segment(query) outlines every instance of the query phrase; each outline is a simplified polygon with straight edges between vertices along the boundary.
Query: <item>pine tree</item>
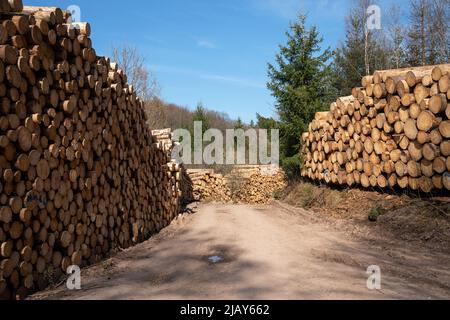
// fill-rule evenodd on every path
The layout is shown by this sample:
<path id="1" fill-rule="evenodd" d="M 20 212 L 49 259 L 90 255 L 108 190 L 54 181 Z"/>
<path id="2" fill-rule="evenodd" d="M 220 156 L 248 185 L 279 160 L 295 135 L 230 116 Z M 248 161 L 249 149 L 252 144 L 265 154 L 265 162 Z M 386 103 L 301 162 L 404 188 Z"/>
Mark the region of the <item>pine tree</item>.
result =
<path id="1" fill-rule="evenodd" d="M 325 110 L 335 95 L 335 90 L 332 84 L 332 70 L 328 63 L 333 54 L 329 48 L 323 51 L 320 46 L 322 39 L 316 27 L 306 28 L 306 15 L 299 15 L 298 20 L 290 24 L 290 31 L 286 32 L 287 40 L 286 45 L 280 45 L 280 51 L 276 56 L 276 66 L 268 64 L 268 75 L 270 79 L 267 85 L 276 100 L 276 108 L 280 119 L 281 159 L 298 155 L 299 151 L 301 134 L 307 130 L 309 124 L 317 111 Z"/>
<path id="2" fill-rule="evenodd" d="M 239 116 L 235 124 L 234 129 L 244 129 L 245 127 L 243 122 Z"/>
<path id="3" fill-rule="evenodd" d="M 193 114 L 193 122 L 202 122 L 202 134 L 203 134 L 210 128 L 209 121 L 206 110 L 201 102 L 199 102 Z"/>
<path id="4" fill-rule="evenodd" d="M 274 129 L 279 129 L 279 122 L 278 122 L 272 118 L 268 118 L 264 117 L 257 113 L 256 115 L 257 119 L 257 125 L 256 123 L 257 128 L 269 130 Z"/>

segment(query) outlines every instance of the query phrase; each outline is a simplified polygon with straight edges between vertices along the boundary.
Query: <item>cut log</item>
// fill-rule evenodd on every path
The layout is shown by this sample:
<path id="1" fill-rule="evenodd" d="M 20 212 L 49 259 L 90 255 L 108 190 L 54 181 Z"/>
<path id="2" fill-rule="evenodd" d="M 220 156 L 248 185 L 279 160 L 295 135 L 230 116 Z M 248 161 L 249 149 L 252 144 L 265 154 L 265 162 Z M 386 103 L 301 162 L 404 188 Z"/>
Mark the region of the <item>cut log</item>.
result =
<path id="1" fill-rule="evenodd" d="M 427 132 L 436 127 L 439 125 L 439 121 L 437 119 L 434 115 L 434 114 L 427 110 L 421 112 L 417 120 L 417 127 L 419 130 Z"/>
<path id="2" fill-rule="evenodd" d="M 439 81 L 439 89 L 441 93 L 446 94 L 450 89 L 450 76 L 449 74 L 445 74 L 447 75 L 442 76 L 440 80 Z"/>
<path id="3" fill-rule="evenodd" d="M 432 79 L 437 82 L 441 79 L 444 74 L 450 72 L 450 65 L 441 65 L 433 68 L 432 73 Z"/>
<path id="4" fill-rule="evenodd" d="M 427 144 L 425 144 L 422 151 L 423 153 L 423 157 L 427 160 L 432 161 L 437 157 L 440 155 L 439 147 L 433 144 L 429 143 Z"/>
<path id="5" fill-rule="evenodd" d="M 417 138 L 418 132 L 416 121 L 412 119 L 407 119 L 403 127 L 405 134 L 410 140 L 414 140 Z"/>
<path id="6" fill-rule="evenodd" d="M 429 104 L 428 107 L 430 111 L 436 115 L 445 111 L 447 107 L 447 99 L 446 95 L 442 94 L 438 94 L 440 95 L 435 95 L 429 100 Z"/>
<path id="7" fill-rule="evenodd" d="M 419 85 L 416 85 L 414 91 L 414 95 L 416 103 L 420 104 L 423 100 L 430 97 L 430 89 L 426 87 L 421 84 L 417 84 Z"/>
<path id="8" fill-rule="evenodd" d="M 450 137 L 450 120 L 446 120 L 448 121 L 442 121 L 439 126 L 439 131 L 442 137 L 449 139 Z"/>

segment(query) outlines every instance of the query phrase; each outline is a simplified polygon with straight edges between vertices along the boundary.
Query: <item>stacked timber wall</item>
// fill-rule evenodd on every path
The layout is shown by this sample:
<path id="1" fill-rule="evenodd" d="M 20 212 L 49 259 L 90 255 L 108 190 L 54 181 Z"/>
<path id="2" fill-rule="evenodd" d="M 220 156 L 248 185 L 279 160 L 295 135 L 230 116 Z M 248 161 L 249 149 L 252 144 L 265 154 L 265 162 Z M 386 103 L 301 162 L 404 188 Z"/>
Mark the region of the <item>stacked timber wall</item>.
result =
<path id="1" fill-rule="evenodd" d="M 0 31 L 0 298 L 11 299 L 24 297 L 30 292 L 47 286 L 49 274 L 63 275 L 69 265 L 83 266 L 96 261 L 116 248 L 126 248 L 143 240 L 169 224 L 179 211 L 179 191 L 172 174 L 177 169 L 166 165 L 171 161 L 154 140 L 148 127 L 142 105 L 123 71 L 107 58 L 97 56 L 90 38 L 90 27 L 88 23 L 71 24 L 69 14 L 58 8 L 34 7 L 23 7 L 20 0 L 0 1 L 1 18 Z"/>
<path id="2" fill-rule="evenodd" d="M 193 198 L 197 201 L 231 203 L 254 204 L 267 204 L 274 200 L 275 194 L 284 189 L 287 185 L 287 180 L 284 173 L 280 168 L 271 166 L 247 166 L 237 166 L 227 175 L 218 174 L 213 170 L 202 169 L 198 170 L 188 170 L 188 175 L 192 184 Z"/>
<path id="3" fill-rule="evenodd" d="M 187 172 L 187 170 L 183 164 L 172 158 L 172 152 L 176 144 L 173 139 L 172 129 L 168 128 L 161 130 L 153 130 L 152 134 L 155 140 L 158 144 L 158 148 L 164 152 L 169 161 L 167 164 L 169 170 L 168 173 L 172 189 L 178 194 L 179 204 L 183 207 L 194 201 L 193 194 L 193 185 L 190 177 Z"/>
<path id="4" fill-rule="evenodd" d="M 362 87 L 353 89 L 352 96 L 340 98 L 332 104 L 329 112 L 318 113 L 309 127 L 309 132 L 303 134 L 303 149 L 302 154 L 305 160 L 301 175 L 313 179 L 341 185 L 361 185 L 365 187 L 399 187 L 405 189 L 420 190 L 427 193 L 437 189 L 447 193 L 450 188 L 450 65 L 439 65 L 405 69 L 378 71 L 372 76 L 362 78 Z"/>

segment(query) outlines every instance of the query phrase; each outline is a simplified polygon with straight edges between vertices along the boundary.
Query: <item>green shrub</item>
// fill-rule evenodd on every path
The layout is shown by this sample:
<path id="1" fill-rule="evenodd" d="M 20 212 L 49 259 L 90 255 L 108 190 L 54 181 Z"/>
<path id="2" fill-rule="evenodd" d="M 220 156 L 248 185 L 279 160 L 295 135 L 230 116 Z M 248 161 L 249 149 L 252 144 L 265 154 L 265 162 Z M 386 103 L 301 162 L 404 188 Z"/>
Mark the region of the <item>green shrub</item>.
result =
<path id="1" fill-rule="evenodd" d="M 282 200 L 285 194 L 284 195 L 284 190 L 277 190 L 279 191 L 275 191 L 273 194 L 273 198 L 276 200 Z"/>
<path id="2" fill-rule="evenodd" d="M 376 222 L 378 219 L 383 213 L 382 209 L 378 207 L 374 208 L 369 212 L 368 218 L 370 222 Z"/>
<path id="3" fill-rule="evenodd" d="M 286 175 L 289 180 L 294 180 L 299 178 L 300 176 L 301 171 L 301 167 L 303 164 L 299 154 L 289 158 L 282 159 L 282 167 Z"/>

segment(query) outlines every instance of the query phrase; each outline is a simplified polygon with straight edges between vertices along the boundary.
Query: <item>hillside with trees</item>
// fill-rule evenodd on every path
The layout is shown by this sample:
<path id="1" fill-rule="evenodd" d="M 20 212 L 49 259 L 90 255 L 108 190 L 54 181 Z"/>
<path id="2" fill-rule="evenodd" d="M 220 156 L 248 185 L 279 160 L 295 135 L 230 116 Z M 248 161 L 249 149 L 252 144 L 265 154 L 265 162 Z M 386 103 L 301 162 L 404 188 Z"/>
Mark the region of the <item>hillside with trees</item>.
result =
<path id="1" fill-rule="evenodd" d="M 345 38 L 334 48 L 326 48 L 322 46 L 323 38 L 317 26 L 310 26 L 307 15 L 301 13 L 296 20 L 290 23 L 290 27 L 286 34 L 286 42 L 280 45 L 274 63 L 268 63 L 268 81 L 267 86 L 275 100 L 275 114 L 269 118 L 256 114 L 256 121 L 246 125 L 241 119 L 231 119 L 226 113 L 213 111 L 214 106 L 204 106 L 200 101 L 195 109 L 167 102 L 160 98 L 161 89 L 152 73 L 145 66 L 145 60 L 135 47 L 123 46 L 113 48 L 113 56 L 130 76 L 130 80 L 145 103 L 150 126 L 155 129 L 172 128 L 180 128 L 192 130 L 194 121 L 202 120 L 207 128 L 216 128 L 223 131 L 230 128 L 251 128 L 280 129 L 280 159 L 285 170 L 292 177 L 298 176 L 301 160 L 299 154 L 301 133 L 305 131 L 316 112 L 325 110 L 336 97 L 349 95 L 352 88 L 359 86 L 361 78 L 375 71 L 432 64 L 447 63 L 450 58 L 450 0 L 411 0 L 405 5 L 396 4 L 382 10 L 382 29 L 369 30 L 366 25 L 368 17 L 367 8 L 376 3 L 372 0 L 353 0 L 345 21 Z"/>

